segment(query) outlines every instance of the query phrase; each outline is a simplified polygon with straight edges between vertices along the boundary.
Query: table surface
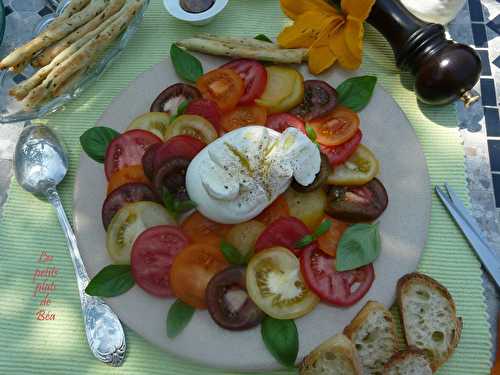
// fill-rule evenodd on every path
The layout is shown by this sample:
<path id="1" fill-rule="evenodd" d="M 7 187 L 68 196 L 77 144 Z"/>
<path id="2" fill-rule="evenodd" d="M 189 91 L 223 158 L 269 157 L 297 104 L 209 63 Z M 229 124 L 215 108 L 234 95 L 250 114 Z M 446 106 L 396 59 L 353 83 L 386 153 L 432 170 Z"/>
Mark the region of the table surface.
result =
<path id="1" fill-rule="evenodd" d="M 500 128 L 498 100 L 500 96 L 500 2 L 496 0 L 468 0 L 468 2 L 453 22 L 449 24 L 448 31 L 451 37 L 457 41 L 473 46 L 481 57 L 483 64 L 482 78 L 474 89 L 482 94 L 481 102 L 466 110 L 461 103 L 456 103 L 458 129 L 463 139 L 467 180 L 471 201 L 472 212 L 496 252 L 500 255 Z M 24 124 L 0 124 L 0 212 L 6 200 L 12 174 L 12 156 L 16 140 Z M 500 296 L 489 276 L 484 273 L 483 280 L 490 319 L 493 344 L 496 349 L 496 329 L 500 303 Z M 6 38 L 9 32 L 20 32 L 9 28 L 9 17 L 16 17 L 16 4 L 25 4 L 25 1 L 8 0 L 4 1 L 6 8 L 7 19 Z M 39 0 L 28 0 L 40 4 L 40 11 L 36 16 L 43 17 L 46 12 L 46 2 Z M 0 49 L 0 57 L 5 54 L 3 45 Z"/>

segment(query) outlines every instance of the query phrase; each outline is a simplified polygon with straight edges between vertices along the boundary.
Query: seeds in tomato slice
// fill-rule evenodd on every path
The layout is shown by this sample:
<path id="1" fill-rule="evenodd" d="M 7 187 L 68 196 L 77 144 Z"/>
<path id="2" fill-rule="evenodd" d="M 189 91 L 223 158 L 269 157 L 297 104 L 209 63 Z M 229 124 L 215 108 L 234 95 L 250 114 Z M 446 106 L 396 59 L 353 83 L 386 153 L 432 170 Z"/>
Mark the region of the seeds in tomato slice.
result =
<path id="1" fill-rule="evenodd" d="M 190 162 L 189 160 L 181 158 L 173 158 L 166 161 L 160 169 L 155 173 L 154 184 L 155 188 L 158 194 L 163 195 L 163 189 L 165 189 L 176 199 L 180 201 L 188 199 L 188 196 L 186 186 L 186 172 Z"/>
<path id="2" fill-rule="evenodd" d="M 287 113 L 276 113 L 269 116 L 268 117 L 266 122 L 266 126 L 270 128 L 279 132 L 282 132 L 289 127 L 293 127 L 299 130 L 303 133 L 306 134 L 304 123 L 300 118 L 291 114 Z"/>
<path id="3" fill-rule="evenodd" d="M 178 227 L 170 225 L 163 225 L 150 228 L 143 232 L 134 242 L 131 255 L 131 269 L 134 279 L 139 286 L 148 293 L 158 297 L 171 297 L 173 296 L 170 286 L 170 270 L 175 256 L 188 245 L 189 240 Z"/>
<path id="4" fill-rule="evenodd" d="M 342 144 L 335 146 L 328 146 L 320 145 L 321 152 L 326 155 L 329 161 L 331 166 L 334 167 L 343 163 L 355 152 L 362 139 L 362 132 L 358 129 L 356 133 L 348 140 Z"/>
<path id="5" fill-rule="evenodd" d="M 142 164 L 144 172 L 144 173 L 149 180 L 152 181 L 154 177 L 154 161 L 156 150 L 162 145 L 159 143 L 149 146 L 142 158 Z"/>
<path id="6" fill-rule="evenodd" d="M 206 144 L 197 139 L 187 135 L 178 135 L 169 139 L 164 143 L 155 151 L 154 163 L 154 171 L 156 171 L 167 161 L 175 157 L 191 160 L 205 147 Z"/>
<path id="7" fill-rule="evenodd" d="M 150 110 L 152 112 L 164 112 L 171 116 L 175 115 L 177 114 L 177 110 L 180 104 L 185 101 L 190 101 L 201 97 L 200 93 L 196 87 L 186 84 L 181 83 L 177 83 L 168 87 L 158 95 L 158 96 L 152 104 Z"/>
<path id="8" fill-rule="evenodd" d="M 239 104 L 251 104 L 262 95 L 266 87 L 267 81 L 267 72 L 264 66 L 259 62 L 255 60 L 245 59 L 239 59 L 229 62 L 221 67 L 231 69 L 238 73 L 245 83 L 245 90 L 243 96 L 239 99 Z"/>
<path id="9" fill-rule="evenodd" d="M 334 88 L 324 81 L 318 80 L 308 80 L 304 82 L 304 99 L 298 106 L 291 110 L 291 113 L 307 121 L 309 121 L 318 117 L 325 115 L 334 109 L 337 103 L 337 93 Z"/>

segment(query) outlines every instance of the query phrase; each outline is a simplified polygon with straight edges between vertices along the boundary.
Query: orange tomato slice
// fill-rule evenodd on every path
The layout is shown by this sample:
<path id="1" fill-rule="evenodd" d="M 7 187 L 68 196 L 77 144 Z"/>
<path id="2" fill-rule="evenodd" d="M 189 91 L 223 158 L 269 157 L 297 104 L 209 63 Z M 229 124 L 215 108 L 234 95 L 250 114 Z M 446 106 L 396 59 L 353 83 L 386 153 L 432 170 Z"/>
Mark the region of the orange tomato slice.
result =
<path id="1" fill-rule="evenodd" d="M 281 194 L 277 199 L 260 214 L 254 219 L 263 223 L 267 226 L 278 218 L 286 216 L 290 216 L 289 206 L 286 199 Z"/>
<path id="2" fill-rule="evenodd" d="M 150 182 L 144 173 L 143 166 L 141 165 L 134 165 L 130 166 L 127 166 L 120 169 L 112 175 L 108 182 L 107 195 L 119 187 L 128 183 L 144 183 L 150 185 Z"/>
<path id="3" fill-rule="evenodd" d="M 318 244 L 320 249 L 324 252 L 334 257 L 336 256 L 337 247 L 340 239 L 345 230 L 349 227 L 348 223 L 337 220 L 327 215 L 326 214 L 322 222 L 329 219 L 332 223 L 328 231 L 317 239 Z"/>
<path id="4" fill-rule="evenodd" d="M 265 125 L 267 118 L 267 112 L 265 108 L 257 105 L 247 105 L 245 106 L 239 106 L 227 113 L 222 116 L 221 123 L 224 130 L 228 132 L 236 129 L 242 127 L 249 125 Z"/>
<path id="5" fill-rule="evenodd" d="M 199 90 L 205 98 L 215 101 L 221 110 L 226 112 L 236 107 L 241 97 L 244 93 L 245 88 L 243 79 L 235 72 L 233 70 L 225 68 L 220 68 L 206 73 L 197 80 L 196 85 Z"/>
<path id="6" fill-rule="evenodd" d="M 205 299 L 205 290 L 211 278 L 217 273 L 223 270 L 229 265 L 218 247 L 210 244 L 203 244 L 199 243 L 190 245 L 183 249 L 175 258 L 170 271 L 170 283 L 173 294 L 185 303 L 196 308 L 203 309 L 207 307 Z"/>
<path id="7" fill-rule="evenodd" d="M 313 128 L 316 134 L 317 138 L 316 140 L 321 144 L 327 146 L 336 146 L 344 143 L 354 136 L 359 127 L 360 121 L 358 115 L 347 107 L 337 106 L 334 110 L 327 115 L 323 117 L 310 121 L 307 125 Z"/>
<path id="8" fill-rule="evenodd" d="M 199 243 L 211 243 L 219 245 L 221 240 L 230 229 L 231 225 L 217 223 L 205 217 L 198 212 L 195 212 L 182 223 L 181 227 L 184 233 L 189 237 L 192 242 Z"/>

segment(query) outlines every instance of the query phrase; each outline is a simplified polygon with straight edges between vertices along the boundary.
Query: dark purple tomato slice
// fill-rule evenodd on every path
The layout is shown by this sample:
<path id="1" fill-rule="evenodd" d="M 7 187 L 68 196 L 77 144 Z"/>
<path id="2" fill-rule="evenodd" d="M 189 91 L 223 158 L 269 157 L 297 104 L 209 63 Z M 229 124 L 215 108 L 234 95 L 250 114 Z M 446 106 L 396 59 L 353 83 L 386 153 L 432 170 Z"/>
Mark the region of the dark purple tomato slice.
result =
<path id="1" fill-rule="evenodd" d="M 294 178 L 291 185 L 294 190 L 301 192 L 310 192 L 322 187 L 325 183 L 332 170 L 327 156 L 322 153 L 320 153 L 321 160 L 320 169 L 315 178 L 313 182 L 309 185 L 305 186 L 299 184 Z"/>
<path id="2" fill-rule="evenodd" d="M 159 202 L 159 198 L 148 185 L 141 183 L 129 183 L 121 186 L 110 193 L 105 200 L 102 207 L 102 220 L 105 230 L 107 230 L 109 224 L 116 213 L 116 212 L 126 204 L 141 201 L 150 201 Z"/>
<path id="3" fill-rule="evenodd" d="M 167 88 L 159 94 L 152 104 L 150 108 L 150 112 L 164 112 L 172 116 L 177 114 L 177 110 L 180 104 L 185 101 L 192 101 L 190 100 L 201 98 L 201 94 L 196 87 L 186 84 L 180 83 L 172 85 Z"/>
<path id="4" fill-rule="evenodd" d="M 178 227 L 170 225 L 160 225 L 148 229 L 141 233 L 134 242 L 131 254 L 131 270 L 134 279 L 139 286 L 148 293 L 158 297 L 172 297 L 173 295 L 170 285 L 170 271 L 174 258 L 178 254 L 188 245 L 189 241 L 187 237 Z"/>
<path id="5" fill-rule="evenodd" d="M 304 97 L 303 102 L 289 112 L 307 121 L 326 115 L 334 109 L 337 103 L 337 93 L 335 89 L 326 82 L 319 80 L 306 80 L 304 83 Z"/>
<path id="6" fill-rule="evenodd" d="M 245 268 L 240 266 L 233 266 L 227 268 L 213 276 L 208 284 L 206 291 L 206 300 L 209 312 L 213 320 L 221 327 L 230 330 L 244 330 L 252 328 L 260 324 L 265 315 L 255 304 L 248 295 L 246 289 L 246 283 Z"/>
<path id="7" fill-rule="evenodd" d="M 334 218 L 344 221 L 353 222 L 368 222 L 377 219 L 384 211 L 388 204 L 388 196 L 384 186 L 377 178 L 375 178 L 363 186 L 331 186 L 328 195 L 328 200 L 326 212 Z"/>
<path id="8" fill-rule="evenodd" d="M 205 147 L 206 144 L 196 138 L 186 135 L 178 135 L 169 139 L 156 150 L 154 161 L 154 170 L 156 171 L 163 166 L 164 163 L 170 159 L 176 157 L 191 160 Z"/>
<path id="9" fill-rule="evenodd" d="M 156 143 L 148 147 L 148 148 L 142 158 L 142 164 L 144 172 L 144 173 L 149 180 L 152 181 L 154 177 L 154 160 L 156 151 L 161 145 L 160 143 Z"/>
<path id="10" fill-rule="evenodd" d="M 160 196 L 163 196 L 165 188 L 175 199 L 181 201 L 189 198 L 187 193 L 186 184 L 186 172 L 190 162 L 190 160 L 181 158 L 171 158 L 163 163 L 156 173 L 153 181 L 155 189 Z"/>

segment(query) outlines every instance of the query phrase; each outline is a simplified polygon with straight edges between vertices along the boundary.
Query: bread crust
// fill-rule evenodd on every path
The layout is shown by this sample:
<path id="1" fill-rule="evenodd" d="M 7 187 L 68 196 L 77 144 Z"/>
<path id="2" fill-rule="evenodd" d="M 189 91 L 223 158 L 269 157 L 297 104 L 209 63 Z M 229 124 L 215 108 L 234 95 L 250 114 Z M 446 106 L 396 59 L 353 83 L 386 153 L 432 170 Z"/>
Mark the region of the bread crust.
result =
<path id="1" fill-rule="evenodd" d="M 428 360 L 426 355 L 424 351 L 419 349 L 418 348 L 413 346 L 409 346 L 406 350 L 398 351 L 400 352 L 395 353 L 385 365 L 384 368 L 384 373 L 388 371 L 391 367 L 395 365 L 399 362 L 403 362 L 405 360 L 409 357 L 416 356 L 422 356 L 426 359 Z M 431 365 L 430 363 L 429 361 L 429 365 Z M 432 365 L 431 368 L 432 370 Z"/>
<path id="2" fill-rule="evenodd" d="M 396 331 L 394 321 L 392 314 L 388 311 L 386 307 L 380 303 L 376 301 L 370 300 L 360 310 L 349 324 L 349 325 L 345 327 L 343 332 L 348 338 L 352 340 L 353 335 L 361 328 L 370 314 L 374 311 L 379 310 L 383 312 L 386 319 L 390 321 L 391 329 L 391 333 L 396 343 L 397 341 Z"/>
<path id="3" fill-rule="evenodd" d="M 434 360 L 430 361 L 432 370 L 434 372 L 451 357 L 460 340 L 463 324 L 461 318 L 457 317 L 455 303 L 450 293 L 444 286 L 434 279 L 429 276 L 416 272 L 402 276 L 398 281 L 396 289 L 397 295 L 397 302 L 403 324 L 405 340 L 408 345 L 412 345 L 408 342 L 407 333 L 407 326 L 402 301 L 403 296 L 409 287 L 414 283 L 420 283 L 430 288 L 435 290 L 447 300 L 451 308 L 455 323 L 455 332 L 448 348 L 448 350 L 445 356 L 441 361 Z"/>

